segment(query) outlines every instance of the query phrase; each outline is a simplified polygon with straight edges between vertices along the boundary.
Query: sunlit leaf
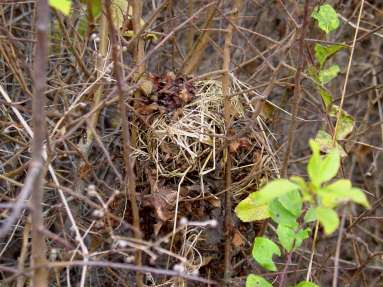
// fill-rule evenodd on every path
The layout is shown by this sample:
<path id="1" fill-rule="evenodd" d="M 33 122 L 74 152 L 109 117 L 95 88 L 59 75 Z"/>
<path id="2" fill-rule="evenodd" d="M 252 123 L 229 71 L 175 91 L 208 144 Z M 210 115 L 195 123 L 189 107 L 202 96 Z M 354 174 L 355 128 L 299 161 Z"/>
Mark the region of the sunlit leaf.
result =
<path id="1" fill-rule="evenodd" d="M 338 204 L 349 201 L 360 204 L 368 208 L 370 207 L 366 196 L 363 191 L 359 189 L 352 186 L 351 181 L 345 179 L 341 179 L 324 187 L 319 190 L 318 195 L 321 199 L 321 203 L 323 206 L 332 208 L 337 206 Z"/>
<path id="2" fill-rule="evenodd" d="M 318 143 L 313 140 L 310 140 L 310 146 L 312 150 L 312 155 L 309 160 L 307 167 L 308 174 L 310 178 L 312 183 L 316 186 L 320 186 L 324 182 L 329 180 L 336 176 L 340 165 L 340 156 L 338 151 L 334 149 L 328 154 L 322 158 L 320 154 L 320 147 Z"/>
<path id="3" fill-rule="evenodd" d="M 290 212 L 295 216 L 298 217 L 300 216 L 302 207 L 302 199 L 300 194 L 298 190 L 293 190 L 279 197 L 278 198 L 279 202 Z"/>
<path id="4" fill-rule="evenodd" d="M 320 223 L 324 228 L 325 234 L 329 235 L 330 234 L 334 232 L 337 228 L 339 224 L 339 219 L 337 214 L 333 209 L 324 207 L 317 207 L 316 210 L 316 214 L 318 219 Z"/>
<path id="5" fill-rule="evenodd" d="M 331 31 L 335 30 L 339 27 L 340 23 L 339 19 L 336 12 L 331 5 L 327 4 L 323 4 L 319 8 L 315 8 L 311 16 L 318 21 L 319 28 L 326 32 L 326 33 L 330 33 Z"/>
<path id="6" fill-rule="evenodd" d="M 307 223 L 312 222 L 317 220 L 317 217 L 315 208 L 311 207 L 312 208 L 309 208 L 305 214 L 304 218 L 304 222 Z"/>
<path id="7" fill-rule="evenodd" d="M 347 47 L 344 45 L 339 44 L 325 45 L 320 44 L 316 43 L 314 48 L 315 52 L 315 57 L 318 62 L 318 64 L 319 62 L 321 69 L 326 62 L 326 61 L 336 54 L 339 51 Z"/>
<path id="8" fill-rule="evenodd" d="M 268 209 L 268 204 L 257 205 L 251 198 L 249 195 L 248 197 L 243 200 L 236 206 L 235 211 L 236 215 L 244 222 L 249 222 L 258 220 L 262 220 L 267 218 L 270 217 Z"/>
<path id="9" fill-rule="evenodd" d="M 278 199 L 274 199 L 269 205 L 269 212 L 272 219 L 276 222 L 287 226 L 296 227 L 297 225 L 296 219 L 297 217 L 286 209 L 280 202 Z"/>
<path id="10" fill-rule="evenodd" d="M 295 240 L 295 233 L 294 229 L 288 226 L 281 224 L 279 224 L 276 231 L 280 244 L 285 248 L 287 252 L 289 252 L 293 249 Z"/>
<path id="11" fill-rule="evenodd" d="M 324 85 L 331 81 L 333 79 L 339 74 L 340 70 L 339 66 L 337 65 L 332 65 L 332 66 L 326 69 L 324 69 L 320 70 L 319 74 L 319 78 L 320 82 Z"/>
<path id="12" fill-rule="evenodd" d="M 258 191 L 251 194 L 250 195 L 251 199 L 259 205 L 266 204 L 270 203 L 273 200 L 291 191 L 299 189 L 298 188 L 298 186 L 286 179 L 277 179 L 268 183 Z"/>
<path id="13" fill-rule="evenodd" d="M 277 269 L 274 263 L 272 258 L 274 254 L 280 256 L 281 254 L 279 247 L 272 241 L 269 239 L 265 237 L 256 237 L 254 241 L 254 245 L 252 251 L 252 255 L 255 260 L 264 268 L 270 271 L 276 271 Z"/>
<path id="14" fill-rule="evenodd" d="M 273 287 L 271 283 L 270 283 L 262 277 L 257 275 L 251 274 L 247 276 L 246 283 L 246 287 Z"/>
<path id="15" fill-rule="evenodd" d="M 295 235 L 295 243 L 294 248 L 299 248 L 304 240 L 308 238 L 311 231 L 310 228 L 306 228 L 306 229 L 299 230 Z"/>
<path id="16" fill-rule="evenodd" d="M 71 0 L 49 0 L 49 5 L 54 8 L 61 12 L 63 14 L 67 16 L 70 14 L 71 6 L 72 3 Z"/>

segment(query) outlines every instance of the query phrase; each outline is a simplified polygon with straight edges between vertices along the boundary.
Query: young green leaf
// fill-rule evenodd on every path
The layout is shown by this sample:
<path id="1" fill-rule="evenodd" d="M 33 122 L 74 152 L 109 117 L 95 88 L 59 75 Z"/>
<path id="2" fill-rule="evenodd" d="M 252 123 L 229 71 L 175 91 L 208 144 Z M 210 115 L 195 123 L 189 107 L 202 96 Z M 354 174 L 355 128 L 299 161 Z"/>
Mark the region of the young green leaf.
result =
<path id="1" fill-rule="evenodd" d="M 317 207 L 316 210 L 316 214 L 319 221 L 324 228 L 325 234 L 329 235 L 330 234 L 334 232 L 337 228 L 339 224 L 339 219 L 337 214 L 333 209 L 324 207 Z"/>
<path id="2" fill-rule="evenodd" d="M 331 104 L 333 100 L 332 94 L 328 91 L 322 87 L 319 87 L 319 93 L 321 97 L 322 98 L 326 108 L 327 110 Z"/>
<path id="3" fill-rule="evenodd" d="M 340 164 L 340 156 L 338 151 L 334 149 L 327 155 L 322 159 L 319 151 L 320 147 L 314 140 L 310 140 L 310 146 L 313 153 L 308 163 L 307 168 L 308 173 L 312 183 L 316 186 L 319 187 L 322 183 L 327 181 L 335 177 L 338 171 Z"/>
<path id="4" fill-rule="evenodd" d="M 280 243 L 284 248 L 287 252 L 289 252 L 293 249 L 295 240 L 295 232 L 291 227 L 281 224 L 279 224 L 276 231 L 278 238 L 278 239 Z"/>
<path id="5" fill-rule="evenodd" d="M 324 69 L 320 70 L 319 74 L 319 78 L 320 82 L 324 85 L 331 81 L 333 79 L 339 74 L 340 70 L 339 66 L 337 65 L 333 65 L 327 69 Z"/>
<path id="6" fill-rule="evenodd" d="M 245 222 L 249 222 L 253 221 L 262 220 L 270 217 L 268 209 L 268 204 L 258 205 L 252 200 L 250 196 L 249 196 L 243 200 L 236 206 L 235 211 L 236 214 L 241 221 Z"/>
<path id="7" fill-rule="evenodd" d="M 251 194 L 250 195 L 251 199 L 258 205 L 268 204 L 276 198 L 277 198 L 291 191 L 299 189 L 298 188 L 298 186 L 286 179 L 277 179 L 270 182 L 263 187 L 258 191 Z"/>
<path id="8" fill-rule="evenodd" d="M 331 5 L 327 4 L 323 4 L 325 5 L 322 5 L 318 8 L 314 9 L 311 16 L 318 21 L 319 28 L 326 32 L 326 33 L 330 33 L 331 31 L 335 30 L 339 27 L 340 23 L 339 19 L 336 12 Z"/>
<path id="9" fill-rule="evenodd" d="M 310 228 L 306 228 L 298 231 L 295 236 L 295 243 L 294 248 L 299 248 L 304 240 L 308 238 L 311 231 L 311 229 Z"/>
<path id="10" fill-rule="evenodd" d="M 262 277 L 257 275 L 251 274 L 247 276 L 246 283 L 246 287 L 272 287 L 272 284 L 270 283 Z"/>
<path id="11" fill-rule="evenodd" d="M 315 57 L 318 62 L 319 63 L 321 68 L 322 68 L 327 61 L 329 59 L 333 56 L 339 51 L 347 47 L 344 45 L 338 44 L 334 44 L 325 46 L 317 43 L 314 48 L 315 52 Z"/>
<path id="12" fill-rule="evenodd" d="M 71 6 L 72 3 L 71 0 L 49 0 L 49 5 L 54 8 L 56 9 L 62 13 L 67 16 L 70 14 Z"/>
<path id="13" fill-rule="evenodd" d="M 304 218 L 304 222 L 307 223 L 312 222 L 317 220 L 317 217 L 315 208 L 311 207 L 312 208 L 309 208 L 305 214 Z"/>
<path id="14" fill-rule="evenodd" d="M 296 227 L 297 225 L 296 218 L 299 216 L 296 216 L 289 211 L 283 206 L 279 200 L 280 199 L 274 199 L 269 205 L 269 212 L 272 219 L 277 223 L 292 227 Z"/>
<path id="15" fill-rule="evenodd" d="M 313 198 L 309 190 L 308 184 L 306 183 L 304 179 L 298 176 L 292 176 L 289 180 L 298 185 L 301 193 L 302 199 L 302 201 L 308 202 L 312 202 Z"/>
<path id="16" fill-rule="evenodd" d="M 352 187 L 351 181 L 345 179 L 341 179 L 331 184 L 330 184 L 319 190 L 318 195 L 320 199 L 323 206 L 331 208 L 335 207 L 339 204 L 343 202 L 352 201 L 356 203 L 360 204 L 367 208 L 370 207 L 366 196 L 363 191 L 357 188 Z"/>
<path id="17" fill-rule="evenodd" d="M 300 282 L 297 286 L 296 284 L 296 287 L 319 287 L 319 286 L 311 282 L 305 281 Z"/>
<path id="18" fill-rule="evenodd" d="M 279 247 L 272 241 L 269 239 L 265 237 L 256 237 L 254 241 L 254 245 L 252 251 L 252 255 L 255 260 L 264 268 L 270 271 L 276 271 L 277 269 L 274 263 L 272 258 L 274 254 L 280 256 L 281 254 Z"/>
<path id="19" fill-rule="evenodd" d="M 300 194 L 298 190 L 294 190 L 292 191 L 287 193 L 283 195 L 278 198 L 279 202 L 291 213 L 296 217 L 299 217 L 301 213 L 302 205 L 302 199 Z"/>

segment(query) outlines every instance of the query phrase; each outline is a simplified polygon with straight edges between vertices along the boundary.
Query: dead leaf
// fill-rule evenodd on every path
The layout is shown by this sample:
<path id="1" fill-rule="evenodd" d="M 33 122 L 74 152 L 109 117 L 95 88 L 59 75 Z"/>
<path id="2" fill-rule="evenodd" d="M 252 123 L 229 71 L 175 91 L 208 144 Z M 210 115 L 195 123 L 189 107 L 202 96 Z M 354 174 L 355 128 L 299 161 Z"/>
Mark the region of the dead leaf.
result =
<path id="1" fill-rule="evenodd" d="M 139 84 L 139 88 L 145 96 L 149 96 L 152 92 L 154 88 L 154 86 L 153 81 L 149 78 L 145 78 L 141 80 Z"/>
<path id="2" fill-rule="evenodd" d="M 237 230 L 236 230 L 233 237 L 232 242 L 233 245 L 238 248 L 239 247 L 240 247 L 245 244 L 245 242 L 242 237 L 241 233 Z"/>
<path id="3" fill-rule="evenodd" d="M 237 153 L 240 149 L 245 148 L 245 149 L 251 147 L 251 143 L 249 139 L 247 138 L 242 137 L 242 138 L 237 139 L 233 141 L 229 144 L 229 149 L 230 153 Z"/>
<path id="4" fill-rule="evenodd" d="M 182 104 L 186 104 L 190 102 L 191 102 L 192 98 L 192 97 L 189 93 L 186 88 L 184 88 L 179 92 L 178 96 L 181 100 L 184 103 Z"/>

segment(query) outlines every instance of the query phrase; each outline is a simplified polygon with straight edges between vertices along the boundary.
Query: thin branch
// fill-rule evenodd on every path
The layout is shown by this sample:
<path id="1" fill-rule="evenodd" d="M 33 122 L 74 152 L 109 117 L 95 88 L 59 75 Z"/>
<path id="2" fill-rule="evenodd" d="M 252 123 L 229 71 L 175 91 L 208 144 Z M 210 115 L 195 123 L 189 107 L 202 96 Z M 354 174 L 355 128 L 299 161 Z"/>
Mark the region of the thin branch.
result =
<path id="1" fill-rule="evenodd" d="M 293 109 L 293 117 L 288 132 L 287 147 L 284 158 L 281 173 L 283 177 L 287 177 L 287 172 L 290 155 L 292 151 L 292 147 L 294 143 L 295 138 L 294 133 L 296 129 L 297 123 L 297 119 L 300 101 L 301 99 L 301 74 L 304 68 L 305 63 L 304 54 L 304 41 L 308 24 L 309 6 L 309 0 L 305 0 L 304 9 L 303 24 L 301 27 L 301 32 L 299 41 L 298 54 L 298 67 L 295 76 L 294 98 Z"/>
<path id="2" fill-rule="evenodd" d="M 46 251 L 47 249 L 44 235 L 40 230 L 43 226 L 43 215 L 42 211 L 43 193 L 43 164 L 44 142 L 46 131 L 45 104 L 45 97 L 44 93 L 47 79 L 48 49 L 49 10 L 48 0 L 38 0 L 36 10 L 36 42 L 33 69 L 33 87 L 32 110 L 32 122 L 34 135 L 32 139 L 32 169 L 35 165 L 38 172 L 33 178 L 32 185 L 31 208 L 31 215 L 32 221 L 31 225 L 32 243 L 31 264 L 35 267 L 46 263 Z M 32 285 L 42 287 L 48 286 L 48 273 L 46 269 L 41 267 L 34 269 L 32 276 Z"/>

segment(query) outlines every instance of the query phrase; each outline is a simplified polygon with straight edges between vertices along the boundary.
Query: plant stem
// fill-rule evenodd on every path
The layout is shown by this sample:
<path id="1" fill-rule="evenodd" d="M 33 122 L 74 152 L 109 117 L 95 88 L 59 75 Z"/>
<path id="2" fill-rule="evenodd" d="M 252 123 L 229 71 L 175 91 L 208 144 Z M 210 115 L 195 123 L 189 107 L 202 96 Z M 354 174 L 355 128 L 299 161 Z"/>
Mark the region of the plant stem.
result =
<path id="1" fill-rule="evenodd" d="M 305 63 L 304 54 L 304 42 L 306 31 L 308 25 L 309 5 L 309 0 L 305 0 L 304 8 L 303 25 L 301 26 L 301 30 L 299 42 L 298 53 L 298 67 L 295 75 L 294 96 L 293 110 L 292 115 L 293 113 L 292 121 L 289 128 L 288 133 L 287 146 L 283 162 L 281 174 L 282 174 L 282 177 L 287 177 L 288 164 L 293 145 L 295 140 L 294 133 L 296 130 L 297 122 L 297 118 L 301 96 L 301 83 L 300 85 L 301 78 L 301 74 L 304 68 Z"/>
<path id="2" fill-rule="evenodd" d="M 36 8 L 36 42 L 33 69 L 33 87 L 32 110 L 33 137 L 32 140 L 32 155 L 31 170 L 37 166 L 40 170 L 34 179 L 32 185 L 31 208 L 32 211 L 31 216 L 32 221 L 31 225 L 32 243 L 32 248 L 31 259 L 32 267 L 41 265 L 47 263 L 46 254 L 46 244 L 44 234 L 40 231 L 43 226 L 43 215 L 42 211 L 43 191 L 43 180 L 44 174 L 43 169 L 44 161 L 43 163 L 44 142 L 46 131 L 45 104 L 46 73 L 48 60 L 48 40 L 49 18 L 49 9 L 48 0 L 38 0 Z M 48 271 L 42 267 L 34 269 L 32 276 L 32 286 L 39 287 L 43 287 L 48 286 Z"/>

